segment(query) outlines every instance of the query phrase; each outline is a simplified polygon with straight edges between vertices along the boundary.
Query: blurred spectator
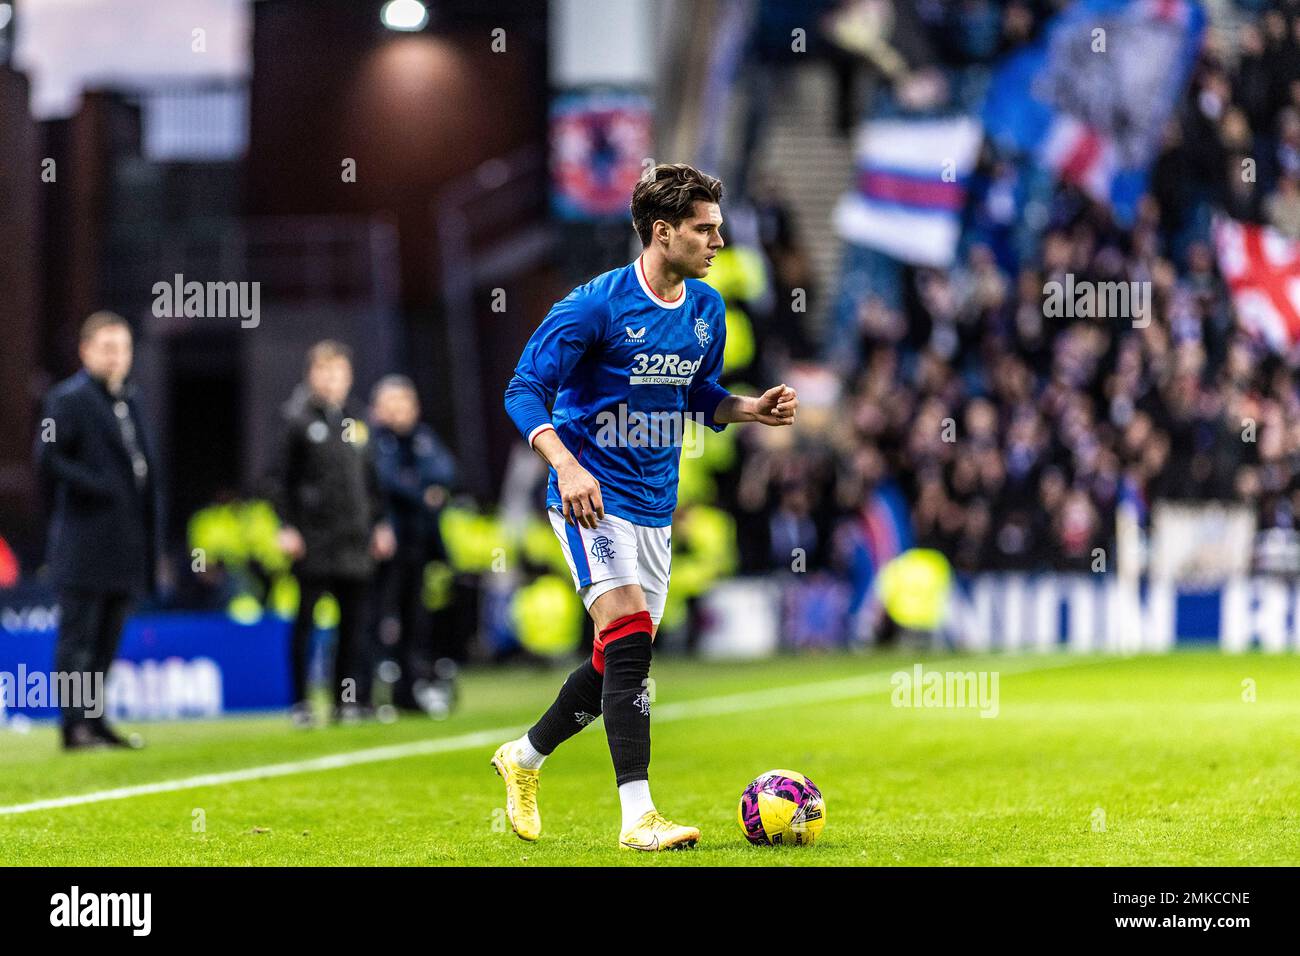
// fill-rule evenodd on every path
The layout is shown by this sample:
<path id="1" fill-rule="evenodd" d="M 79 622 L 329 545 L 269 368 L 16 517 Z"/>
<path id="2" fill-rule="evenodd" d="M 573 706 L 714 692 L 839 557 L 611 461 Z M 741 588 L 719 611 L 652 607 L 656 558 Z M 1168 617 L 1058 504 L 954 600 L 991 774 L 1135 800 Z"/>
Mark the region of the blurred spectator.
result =
<path id="1" fill-rule="evenodd" d="M 373 443 L 378 479 L 397 546 L 392 556 L 379 564 L 376 580 L 376 629 L 381 650 L 391 655 L 399 670 L 393 689 L 393 704 L 400 709 L 425 711 L 442 718 L 450 712 L 454 701 L 455 653 L 447 626 L 434 628 L 424 595 L 425 570 L 429 561 L 446 557 L 437 522 L 455 479 L 455 460 L 430 427 L 420 422 L 420 406 L 414 384 L 403 375 L 388 375 L 379 381 L 372 392 Z"/>
<path id="2" fill-rule="evenodd" d="M 161 535 L 158 475 L 136 392 L 128 382 L 133 360 L 132 331 L 124 318 L 112 312 L 96 312 L 83 323 L 80 336 L 81 371 L 55 386 L 46 398 L 36 450 L 39 473 L 52 511 L 48 549 L 50 578 L 59 595 L 60 623 L 54 668 L 57 672 L 94 675 L 105 680 L 116 653 L 132 600 L 155 589 Z M 97 716 L 84 707 L 61 707 L 63 742 L 65 749 L 132 745 L 113 731 L 103 719 L 101 699 Z"/>
<path id="3" fill-rule="evenodd" d="M 285 405 L 282 440 L 268 494 L 280 518 L 279 547 L 292 558 L 301 593 L 292 635 L 291 654 L 295 726 L 307 727 L 315 723 L 308 693 L 311 638 L 315 629 L 315 605 L 325 593 L 331 594 L 339 607 L 333 685 L 336 720 L 366 715 L 371 709 L 372 659 L 366 633 L 368 596 L 376 561 L 390 558 L 396 549 L 392 529 L 386 522 L 364 418 L 347 404 L 353 380 L 349 347 L 330 339 L 315 344 L 307 353 L 306 378 Z"/>

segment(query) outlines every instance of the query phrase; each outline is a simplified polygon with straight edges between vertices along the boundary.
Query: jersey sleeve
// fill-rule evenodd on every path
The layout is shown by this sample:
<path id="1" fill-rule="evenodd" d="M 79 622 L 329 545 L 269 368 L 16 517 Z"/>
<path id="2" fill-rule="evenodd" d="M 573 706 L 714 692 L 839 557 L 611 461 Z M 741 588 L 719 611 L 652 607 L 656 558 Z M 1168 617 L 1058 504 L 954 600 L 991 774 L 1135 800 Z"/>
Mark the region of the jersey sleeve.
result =
<path id="1" fill-rule="evenodd" d="M 718 318 L 716 332 L 708 346 L 700 369 L 693 378 L 688 397 L 688 411 L 702 416 L 704 422 L 716 432 L 720 432 L 726 427 L 726 423 L 715 423 L 714 416 L 717 406 L 731 393 L 717 382 L 722 372 L 726 332 L 725 310 L 719 297 L 716 301 Z"/>
<path id="2" fill-rule="evenodd" d="M 531 446 L 537 435 L 551 426 L 550 410 L 559 389 L 586 351 L 600 341 L 605 305 L 576 289 L 566 298 L 555 304 L 524 347 L 514 374 L 505 391 L 505 408 L 519 431 Z"/>

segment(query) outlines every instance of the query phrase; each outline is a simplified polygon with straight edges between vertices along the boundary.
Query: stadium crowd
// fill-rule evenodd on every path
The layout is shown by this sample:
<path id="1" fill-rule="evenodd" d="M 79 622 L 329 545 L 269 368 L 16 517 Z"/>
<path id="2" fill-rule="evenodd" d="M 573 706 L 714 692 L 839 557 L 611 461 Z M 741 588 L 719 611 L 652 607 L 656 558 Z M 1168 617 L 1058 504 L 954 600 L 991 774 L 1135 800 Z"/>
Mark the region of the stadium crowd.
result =
<path id="1" fill-rule="evenodd" d="M 875 562 L 856 559 L 863 519 L 880 493 L 905 499 L 915 544 L 940 549 L 959 570 L 1096 570 L 1096 548 L 1112 555 L 1116 507 L 1128 501 L 1143 520 L 1153 499 L 1238 499 L 1257 508 L 1260 529 L 1294 529 L 1300 508 L 1300 391 L 1286 360 L 1240 329 L 1214 254 L 1210 224 L 1216 211 L 1300 237 L 1300 4 L 1237 3 L 1240 25 L 1234 36 L 1212 26 L 1170 122 L 1133 225 L 1122 229 L 1108 209 L 1077 188 L 1034 175 L 1033 161 L 986 144 L 973 177 L 957 266 L 944 270 L 905 266 L 871 250 L 847 249 L 840 293 L 820 342 L 798 311 L 755 318 L 759 358 L 815 381 L 842 381 L 820 418 L 809 415 L 788 448 L 766 447 L 763 434 L 742 435 L 733 505 L 739 518 L 742 568 L 755 570 L 790 567 L 793 548 L 802 548 L 811 566 L 869 577 Z M 933 27 L 972 17 L 945 35 L 970 40 L 931 51 L 954 92 L 976 86 L 991 60 L 1033 33 L 1044 5 L 1005 4 L 1001 39 L 974 47 L 991 4 L 969 4 L 934 13 Z M 1150 316 L 1054 317 L 1045 306 L 1045 289 L 1071 275 L 1074 281 L 1150 283 Z M 768 308 L 782 309 L 803 256 L 785 213 L 758 200 L 764 247 L 776 291 Z"/>

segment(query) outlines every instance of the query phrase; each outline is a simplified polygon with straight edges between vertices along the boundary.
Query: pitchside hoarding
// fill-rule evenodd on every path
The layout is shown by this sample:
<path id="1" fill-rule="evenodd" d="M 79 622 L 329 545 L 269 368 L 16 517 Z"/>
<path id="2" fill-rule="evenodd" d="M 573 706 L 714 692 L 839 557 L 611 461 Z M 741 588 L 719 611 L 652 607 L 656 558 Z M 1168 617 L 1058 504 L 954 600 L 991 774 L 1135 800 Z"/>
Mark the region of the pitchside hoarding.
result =
<path id="1" fill-rule="evenodd" d="M 1216 645 L 1225 651 L 1300 652 L 1300 581 L 1265 577 L 1237 577 L 1212 588 L 1150 582 L 1131 588 L 1114 575 L 987 574 L 957 580 L 938 642 L 957 651 L 1058 651 L 1110 653 L 1160 653 L 1177 647 Z M 289 703 L 288 622 L 268 614 L 253 624 L 240 624 L 219 613 L 158 613 L 133 616 L 107 683 L 108 715 L 127 720 L 171 719 L 209 717 L 233 711 L 286 708 Z M 37 677 L 51 672 L 59 616 L 50 594 L 42 588 L 26 587 L 0 593 L 0 675 L 5 675 L 4 716 L 51 717 L 56 713 L 35 694 Z M 721 583 L 705 600 L 714 603 L 735 588 L 744 601 L 726 601 L 729 640 L 703 635 L 699 648 L 707 656 L 764 656 L 783 646 L 783 586 L 750 580 Z M 736 635 L 762 635 L 761 643 L 752 647 Z M 742 611 L 754 617 L 738 629 L 734 616 Z M 20 677 L 29 693 L 15 696 Z"/>
<path id="2" fill-rule="evenodd" d="M 219 613 L 138 614 L 128 621 L 118 656 L 107 679 L 107 715 L 125 720 L 177 719 L 215 716 L 230 711 L 288 707 L 290 692 L 288 665 L 288 623 L 268 614 L 254 624 L 240 624 Z M 49 706 L 48 677 L 53 669 L 58 622 L 57 606 L 46 588 L 27 586 L 0 593 L 0 716 L 53 717 L 58 712 Z"/>

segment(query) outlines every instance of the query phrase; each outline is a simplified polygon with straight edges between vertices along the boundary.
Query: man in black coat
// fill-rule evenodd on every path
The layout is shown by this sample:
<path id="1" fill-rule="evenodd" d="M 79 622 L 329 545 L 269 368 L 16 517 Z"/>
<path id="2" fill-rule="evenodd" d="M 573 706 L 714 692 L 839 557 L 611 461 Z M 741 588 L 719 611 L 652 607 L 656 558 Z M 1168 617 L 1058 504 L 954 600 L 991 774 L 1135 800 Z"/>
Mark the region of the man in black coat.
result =
<path id="1" fill-rule="evenodd" d="M 35 453 L 41 484 L 51 511 L 47 567 L 59 596 L 60 625 L 54 665 L 57 672 L 90 674 L 103 681 L 113 660 L 132 601 L 154 589 L 161 530 L 159 483 L 150 441 L 133 388 L 126 381 L 132 365 L 132 335 L 126 320 L 111 312 L 96 312 L 84 322 L 79 343 L 83 370 L 55 386 L 46 397 Z M 103 721 L 101 700 L 95 708 L 61 706 L 65 748 L 139 745 L 122 739 Z"/>
<path id="2" fill-rule="evenodd" d="M 284 429 L 269 492 L 281 522 L 279 545 L 293 560 L 300 591 L 299 608 L 292 632 L 291 657 L 295 725 L 306 727 L 314 723 L 308 699 L 308 681 L 315 606 L 322 594 L 331 593 L 339 606 L 334 675 L 335 718 L 367 714 L 371 704 L 372 663 L 366 632 L 368 595 L 376 561 L 388 558 L 394 550 L 393 532 L 385 521 L 364 416 L 347 405 L 352 382 L 351 352 L 346 345 L 327 339 L 308 351 L 306 377 L 284 408 Z"/>

